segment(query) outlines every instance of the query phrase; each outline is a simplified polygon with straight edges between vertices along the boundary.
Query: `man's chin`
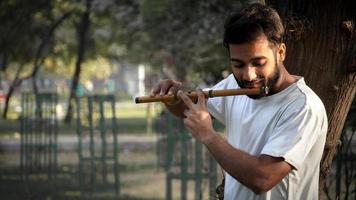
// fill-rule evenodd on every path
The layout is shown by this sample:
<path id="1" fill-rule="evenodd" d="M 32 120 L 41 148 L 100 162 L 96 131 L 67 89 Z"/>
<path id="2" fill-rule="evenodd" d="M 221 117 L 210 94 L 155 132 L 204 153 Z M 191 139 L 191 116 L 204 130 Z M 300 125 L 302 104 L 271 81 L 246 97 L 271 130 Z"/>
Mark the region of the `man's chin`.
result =
<path id="1" fill-rule="evenodd" d="M 263 97 L 262 95 L 247 95 L 249 98 L 254 99 L 259 99 Z M 243 86 L 239 88 L 244 89 L 249 89 L 260 88 L 261 86 L 256 87 L 248 86 Z"/>
<path id="2" fill-rule="evenodd" d="M 247 95 L 248 97 L 255 100 L 258 99 L 262 98 L 264 96 L 258 95 Z"/>

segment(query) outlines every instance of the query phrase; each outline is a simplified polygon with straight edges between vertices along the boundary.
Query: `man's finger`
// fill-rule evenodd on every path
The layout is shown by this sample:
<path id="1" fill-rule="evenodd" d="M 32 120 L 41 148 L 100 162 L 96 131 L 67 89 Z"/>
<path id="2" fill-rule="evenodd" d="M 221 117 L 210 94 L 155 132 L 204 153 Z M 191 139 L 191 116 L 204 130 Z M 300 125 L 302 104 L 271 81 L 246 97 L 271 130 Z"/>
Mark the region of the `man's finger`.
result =
<path id="1" fill-rule="evenodd" d="M 163 82 L 161 88 L 160 92 L 160 95 L 164 95 L 168 93 L 169 89 L 173 86 L 172 81 L 168 80 L 169 81 L 165 81 L 163 85 Z"/>
<path id="2" fill-rule="evenodd" d="M 195 126 L 193 125 L 191 120 L 188 118 L 186 118 L 183 120 L 184 124 L 188 130 L 189 132 L 193 132 L 192 131 L 191 127 Z"/>
<path id="3" fill-rule="evenodd" d="M 184 112 L 183 112 L 186 117 L 188 117 L 190 113 L 189 110 L 190 109 L 185 109 Z"/>
<path id="4" fill-rule="evenodd" d="M 151 97 L 156 96 L 158 94 L 159 94 L 161 88 L 161 84 L 158 84 L 156 85 L 151 89 L 150 94 Z"/>
<path id="5" fill-rule="evenodd" d="M 197 100 L 198 105 L 201 105 L 199 106 L 205 108 L 205 97 L 203 91 L 201 89 L 197 89 L 198 102 Z"/>
<path id="6" fill-rule="evenodd" d="M 183 101 L 189 109 L 192 109 L 194 107 L 194 103 L 192 101 L 183 91 L 179 90 L 177 94 L 179 98 L 183 100 Z"/>
<path id="7" fill-rule="evenodd" d="M 177 93 L 178 89 L 176 86 L 173 86 L 169 89 L 168 94 L 169 95 L 173 95 Z"/>

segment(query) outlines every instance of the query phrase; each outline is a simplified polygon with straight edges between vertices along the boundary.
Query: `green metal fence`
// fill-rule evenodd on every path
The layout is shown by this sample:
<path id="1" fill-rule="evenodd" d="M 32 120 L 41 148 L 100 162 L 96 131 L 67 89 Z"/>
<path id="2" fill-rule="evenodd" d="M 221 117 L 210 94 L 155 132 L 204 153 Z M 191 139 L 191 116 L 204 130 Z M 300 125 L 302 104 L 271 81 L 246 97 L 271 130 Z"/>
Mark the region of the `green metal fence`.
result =
<path id="1" fill-rule="evenodd" d="M 163 112 L 156 124 L 156 131 L 159 135 L 157 146 L 158 165 L 164 168 L 166 172 L 166 199 L 169 200 L 173 198 L 173 182 L 180 182 L 180 199 L 184 200 L 188 198 L 189 189 L 188 184 L 193 182 L 194 186 L 194 199 L 198 200 L 201 199 L 215 199 L 215 190 L 217 183 L 217 163 L 203 146 L 201 143 L 192 138 L 185 127 L 184 128 L 183 120 L 175 117 L 168 113 Z M 203 196 L 203 186 L 208 186 L 208 195 Z"/>
<path id="2" fill-rule="evenodd" d="M 115 95 L 92 95 L 76 99 L 77 109 L 76 108 L 77 122 L 78 148 L 79 166 L 79 183 L 82 194 L 92 196 L 96 194 L 94 193 L 115 191 L 115 196 L 119 198 L 120 192 L 119 163 L 119 150 L 117 134 L 117 128 L 115 108 Z"/>
<path id="3" fill-rule="evenodd" d="M 47 178 L 48 181 L 55 181 L 57 174 L 57 169 L 58 165 L 57 158 L 57 146 L 58 122 L 56 110 L 56 106 L 58 102 L 58 96 L 54 93 L 42 93 L 35 95 L 32 93 L 22 93 L 21 104 L 21 115 L 20 126 L 21 130 L 20 153 L 20 164 L 23 180 L 28 181 L 32 176 L 43 177 Z"/>

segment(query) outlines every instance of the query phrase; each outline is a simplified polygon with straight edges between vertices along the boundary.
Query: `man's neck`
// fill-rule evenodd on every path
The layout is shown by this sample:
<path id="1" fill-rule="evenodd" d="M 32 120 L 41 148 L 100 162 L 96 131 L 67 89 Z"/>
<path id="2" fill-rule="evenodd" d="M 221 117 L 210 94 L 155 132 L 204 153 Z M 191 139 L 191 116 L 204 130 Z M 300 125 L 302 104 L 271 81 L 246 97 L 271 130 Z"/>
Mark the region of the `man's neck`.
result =
<path id="1" fill-rule="evenodd" d="M 281 67 L 281 73 L 279 78 L 276 83 L 273 87 L 273 92 L 276 93 L 277 93 L 283 90 L 291 85 L 297 81 L 297 80 L 294 76 L 290 75 L 288 71 L 283 67 Z"/>

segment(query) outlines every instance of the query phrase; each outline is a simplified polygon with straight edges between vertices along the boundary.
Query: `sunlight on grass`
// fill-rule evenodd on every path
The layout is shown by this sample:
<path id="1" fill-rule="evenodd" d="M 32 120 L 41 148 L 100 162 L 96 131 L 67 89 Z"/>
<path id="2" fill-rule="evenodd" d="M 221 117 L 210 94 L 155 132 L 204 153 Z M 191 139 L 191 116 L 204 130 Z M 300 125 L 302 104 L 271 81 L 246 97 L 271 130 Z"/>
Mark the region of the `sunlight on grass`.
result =
<path id="1" fill-rule="evenodd" d="M 148 132 L 153 129 L 153 124 L 152 124 L 155 120 L 155 118 L 159 115 L 163 108 L 159 105 L 148 104 L 142 105 L 132 105 L 128 104 L 130 105 L 126 107 L 122 106 L 121 108 L 119 104 L 116 110 L 116 114 L 118 121 L 119 128 L 118 132 L 121 133 L 138 133 L 140 134 Z"/>
<path id="2" fill-rule="evenodd" d="M 116 109 L 117 117 L 120 118 L 147 118 L 147 117 L 150 111 L 151 117 L 156 117 L 162 110 L 163 109 L 161 105 L 156 105 L 150 104 L 152 105 L 145 104 L 147 105 L 141 105 L 126 107 L 120 107 Z"/>
<path id="3" fill-rule="evenodd" d="M 123 108 L 117 109 L 117 117 L 120 118 L 145 118 L 147 115 L 147 109 L 140 107 L 142 108 Z"/>

